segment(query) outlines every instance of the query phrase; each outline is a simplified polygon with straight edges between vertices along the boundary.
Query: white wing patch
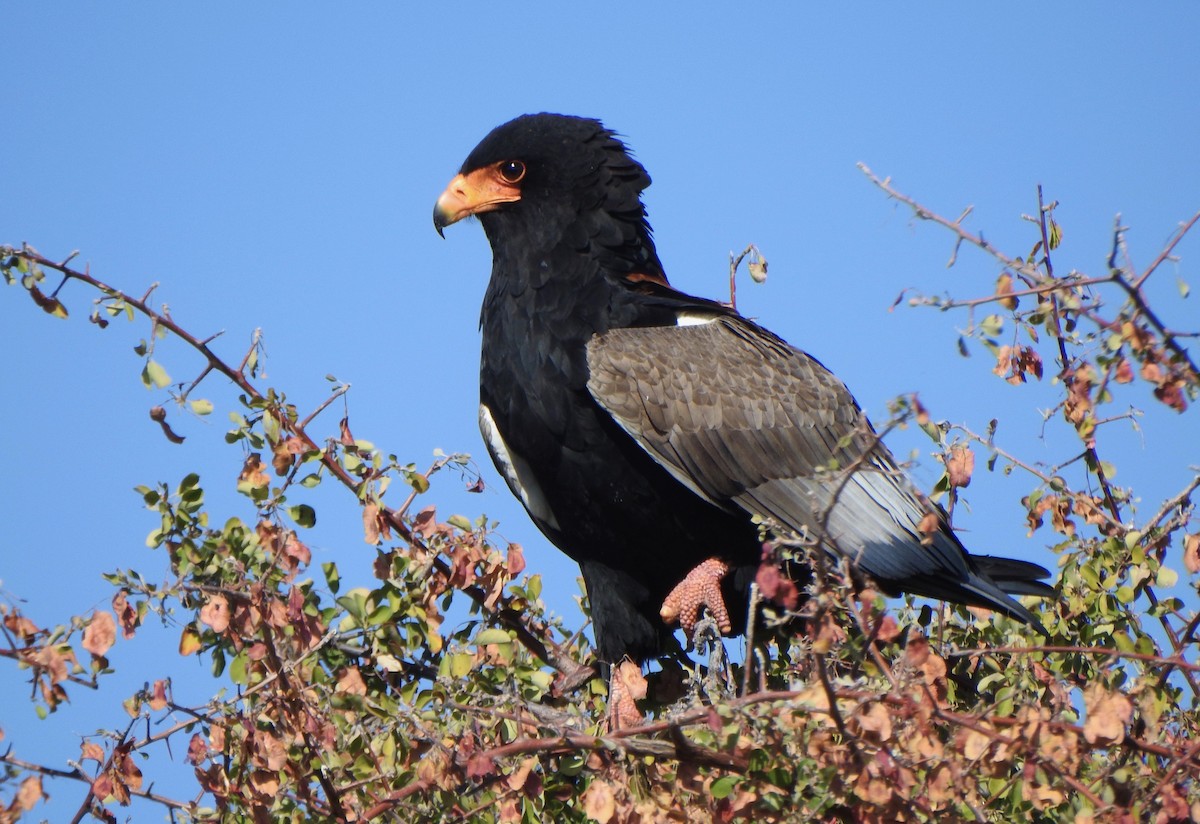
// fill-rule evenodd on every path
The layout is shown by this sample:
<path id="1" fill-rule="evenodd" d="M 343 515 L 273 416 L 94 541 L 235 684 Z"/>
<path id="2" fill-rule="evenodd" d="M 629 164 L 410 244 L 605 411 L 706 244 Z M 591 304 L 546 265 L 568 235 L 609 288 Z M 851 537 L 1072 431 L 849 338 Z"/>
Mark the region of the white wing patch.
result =
<path id="1" fill-rule="evenodd" d="M 704 314 L 682 311 L 677 313 L 677 318 L 676 325 L 680 327 L 701 325 L 713 322 L 722 316 L 713 314 Z"/>
<path id="2" fill-rule="evenodd" d="M 534 519 L 554 530 L 560 529 L 558 523 L 531 469 L 525 460 L 510 450 L 502 437 L 491 413 L 486 405 L 479 405 L 479 421 L 480 429 L 493 460 L 503 475 L 511 491 L 519 498 L 526 509 Z"/>

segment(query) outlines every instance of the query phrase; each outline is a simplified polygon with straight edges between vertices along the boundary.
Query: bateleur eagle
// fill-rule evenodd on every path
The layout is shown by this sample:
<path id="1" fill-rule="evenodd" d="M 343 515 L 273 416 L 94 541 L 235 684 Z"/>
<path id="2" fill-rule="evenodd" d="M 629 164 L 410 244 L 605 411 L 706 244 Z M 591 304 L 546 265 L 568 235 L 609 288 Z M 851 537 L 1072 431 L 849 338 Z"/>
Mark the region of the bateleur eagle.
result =
<path id="1" fill-rule="evenodd" d="M 433 209 L 436 230 L 475 214 L 492 247 L 494 265 L 483 301 L 479 423 L 496 466 L 542 532 L 581 567 L 591 605 L 597 653 L 606 663 L 659 655 L 670 631 L 660 612 L 680 612 L 688 625 L 702 603 L 714 611 L 724 632 L 743 632 L 748 591 L 762 555 L 755 514 L 817 539 L 834 558 L 845 558 L 885 589 L 987 607 L 1036 626 L 1034 615 L 1008 594 L 1049 594 L 1045 569 L 1026 562 L 968 554 L 943 517 L 904 476 L 843 383 L 812 357 L 720 303 L 684 294 L 669 286 L 639 194 L 651 180 L 620 140 L 597 120 L 551 114 L 524 115 L 496 128 L 472 151 Z M 937 513 L 938 527 L 930 537 L 919 528 L 929 512 Z"/>

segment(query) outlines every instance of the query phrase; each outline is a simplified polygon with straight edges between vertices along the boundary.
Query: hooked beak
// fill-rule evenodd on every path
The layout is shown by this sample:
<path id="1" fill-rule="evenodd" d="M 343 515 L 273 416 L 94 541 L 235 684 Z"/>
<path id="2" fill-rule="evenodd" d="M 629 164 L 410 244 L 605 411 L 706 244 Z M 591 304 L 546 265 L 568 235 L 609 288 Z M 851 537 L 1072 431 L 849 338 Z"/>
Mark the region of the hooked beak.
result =
<path id="1" fill-rule="evenodd" d="M 457 175 L 438 198 L 433 211 L 433 223 L 440 236 L 444 237 L 444 228 L 466 217 L 495 210 L 505 203 L 514 202 L 520 199 L 520 188 L 500 177 L 495 168 L 490 166 L 478 169 L 466 174 Z"/>

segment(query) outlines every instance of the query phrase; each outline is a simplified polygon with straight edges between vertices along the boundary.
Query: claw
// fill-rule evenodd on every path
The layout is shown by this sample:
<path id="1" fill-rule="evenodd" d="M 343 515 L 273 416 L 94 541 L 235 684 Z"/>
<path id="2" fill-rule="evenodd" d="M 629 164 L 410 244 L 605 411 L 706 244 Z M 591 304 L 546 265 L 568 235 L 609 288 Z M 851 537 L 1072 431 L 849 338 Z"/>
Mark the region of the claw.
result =
<path id="1" fill-rule="evenodd" d="M 710 558 L 692 570 L 667 596 L 659 613 L 668 626 L 678 621 L 689 643 L 693 643 L 694 631 L 702 610 L 707 607 L 723 634 L 731 633 L 732 625 L 721 593 L 720 582 L 730 572 L 731 566 L 717 558 Z"/>

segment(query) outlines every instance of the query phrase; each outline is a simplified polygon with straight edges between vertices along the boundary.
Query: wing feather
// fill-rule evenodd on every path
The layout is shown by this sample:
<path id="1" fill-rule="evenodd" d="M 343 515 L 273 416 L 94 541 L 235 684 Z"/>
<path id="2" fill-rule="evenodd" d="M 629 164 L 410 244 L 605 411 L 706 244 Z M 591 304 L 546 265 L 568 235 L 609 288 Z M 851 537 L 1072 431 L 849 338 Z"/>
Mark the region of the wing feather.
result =
<path id="1" fill-rule="evenodd" d="M 919 526 L 925 514 L 936 509 L 903 477 L 844 384 L 814 359 L 748 321 L 732 316 L 698 325 L 617 329 L 595 336 L 588 345 L 589 391 L 629 434 L 676 477 L 713 502 L 771 518 L 798 532 L 825 536 L 827 548 L 848 558 L 884 583 L 903 584 L 907 590 L 942 598 L 965 589 L 975 592 L 978 581 L 956 537 L 945 527 L 923 546 Z M 1004 599 L 1004 609 L 1024 610 L 997 590 L 983 600 Z"/>

